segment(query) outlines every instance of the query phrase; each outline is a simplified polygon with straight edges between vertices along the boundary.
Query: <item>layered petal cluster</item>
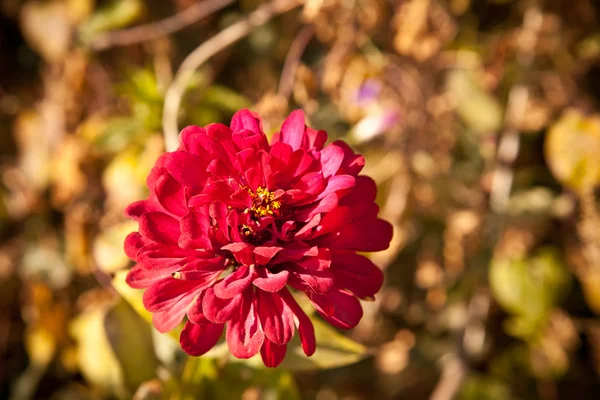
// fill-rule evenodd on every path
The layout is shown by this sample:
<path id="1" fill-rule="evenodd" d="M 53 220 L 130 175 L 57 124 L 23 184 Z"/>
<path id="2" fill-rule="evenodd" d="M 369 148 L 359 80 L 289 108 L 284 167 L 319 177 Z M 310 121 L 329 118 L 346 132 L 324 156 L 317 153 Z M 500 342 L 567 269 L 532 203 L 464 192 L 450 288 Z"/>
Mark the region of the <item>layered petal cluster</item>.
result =
<path id="1" fill-rule="evenodd" d="M 126 210 L 126 215 L 138 222 L 140 231 L 131 233 L 125 241 L 125 252 L 137 263 L 128 274 L 127 281 L 131 287 L 146 289 L 143 298 L 145 308 L 153 314 L 153 323 L 160 332 L 168 332 L 186 319 L 180 338 L 181 347 L 190 355 L 203 355 L 215 345 L 224 332 L 229 350 L 237 358 L 248 358 L 260 353 L 266 366 L 277 366 L 285 357 L 286 345 L 297 331 L 304 351 L 308 357 L 315 351 L 315 335 L 311 321 L 292 296 L 290 289 L 304 293 L 321 316 L 336 328 L 353 328 L 363 316 L 358 298 L 372 298 L 382 286 L 383 274 L 369 259 L 356 253 L 379 251 L 388 248 L 392 234 L 391 224 L 377 218 L 378 208 L 375 203 L 376 185 L 369 177 L 359 175 L 365 161 L 340 140 L 326 146 L 327 133 L 306 127 L 303 111 L 293 111 L 269 144 L 258 116 L 245 109 L 234 114 L 230 125 L 212 124 L 205 127 L 188 127 L 181 132 L 179 150 L 161 155 L 148 177 L 149 198 L 132 204 Z"/>

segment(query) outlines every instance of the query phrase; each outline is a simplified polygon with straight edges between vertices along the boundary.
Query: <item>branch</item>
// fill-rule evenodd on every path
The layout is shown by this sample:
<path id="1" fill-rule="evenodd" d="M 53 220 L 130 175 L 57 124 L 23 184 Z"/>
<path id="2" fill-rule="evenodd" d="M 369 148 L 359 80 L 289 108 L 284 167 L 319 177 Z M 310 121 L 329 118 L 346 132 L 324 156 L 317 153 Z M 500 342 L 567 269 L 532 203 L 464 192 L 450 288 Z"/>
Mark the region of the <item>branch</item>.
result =
<path id="1" fill-rule="evenodd" d="M 246 18 L 228 27 L 200 45 L 184 60 L 176 74 L 173 82 L 166 92 L 163 114 L 163 126 L 166 150 L 171 152 L 178 147 L 178 124 L 177 119 L 181 101 L 188 83 L 196 70 L 210 58 L 226 47 L 246 36 L 256 27 L 263 25 L 269 21 L 275 16 L 288 11 L 300 5 L 301 0 L 277 0 L 261 6 Z"/>
<path id="2" fill-rule="evenodd" d="M 308 25 L 302 29 L 294 39 L 291 45 L 285 60 L 279 83 L 278 92 L 279 95 L 287 99 L 291 95 L 296 71 L 300 62 L 300 59 L 304 51 L 314 34 L 315 30 L 314 26 Z"/>
<path id="3" fill-rule="evenodd" d="M 506 211 L 514 178 L 514 172 L 513 167 L 519 152 L 520 142 L 520 136 L 518 128 L 525 116 L 526 107 L 528 103 L 529 93 L 525 83 L 519 82 L 510 89 L 505 119 L 506 127 L 499 140 L 497 154 L 497 167 L 492 176 L 492 184 L 490 194 L 490 205 L 493 211 L 501 215 Z M 534 59 L 534 53 L 542 26 L 543 18 L 541 11 L 536 7 L 532 7 L 526 11 L 524 18 L 522 32 L 518 40 L 520 50 L 517 55 L 520 66 L 525 70 L 529 70 Z"/>
<path id="4" fill-rule="evenodd" d="M 96 51 L 100 51 L 105 50 L 111 47 L 124 46 L 160 38 L 172 34 L 229 5 L 236 0 L 207 0 L 195 4 L 172 16 L 159 21 L 127 29 L 109 32 L 98 36 L 89 43 L 89 48 Z"/>

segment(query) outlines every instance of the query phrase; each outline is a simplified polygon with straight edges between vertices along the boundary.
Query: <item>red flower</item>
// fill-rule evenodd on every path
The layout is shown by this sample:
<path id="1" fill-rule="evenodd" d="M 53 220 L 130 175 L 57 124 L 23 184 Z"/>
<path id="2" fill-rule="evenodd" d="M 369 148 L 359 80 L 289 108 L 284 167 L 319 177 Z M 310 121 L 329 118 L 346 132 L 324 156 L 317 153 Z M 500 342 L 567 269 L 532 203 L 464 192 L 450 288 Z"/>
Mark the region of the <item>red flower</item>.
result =
<path id="1" fill-rule="evenodd" d="M 248 358 L 260 352 L 266 366 L 275 367 L 283 360 L 288 342 L 297 327 L 304 352 L 309 356 L 315 352 L 315 335 L 310 319 L 295 301 L 288 287 L 305 293 L 318 312 L 333 326 L 346 329 L 354 327 L 363 315 L 358 298 L 372 298 L 382 286 L 383 274 L 368 258 L 355 253 L 385 250 L 393 236 L 390 224 L 377 218 L 378 208 L 375 203 L 376 185 L 370 178 L 359 175 L 365 160 L 340 140 L 324 147 L 328 134 L 306 127 L 303 111 L 293 111 L 269 145 L 258 117 L 247 110 L 241 110 L 233 116 L 230 127 L 220 124 L 185 128 L 181 133 L 179 150 L 161 155 L 146 181 L 151 192 L 148 199 L 131 204 L 125 214 L 139 222 L 139 232 L 130 233 L 125 242 L 125 252 L 138 263 L 128 274 L 127 281 L 133 288 L 146 288 L 143 298 L 145 308 L 152 313 L 154 326 L 162 333 L 174 329 L 187 314 L 187 321 L 180 337 L 181 346 L 189 355 L 200 356 L 217 343 L 225 327 L 228 347 L 235 357 Z"/>

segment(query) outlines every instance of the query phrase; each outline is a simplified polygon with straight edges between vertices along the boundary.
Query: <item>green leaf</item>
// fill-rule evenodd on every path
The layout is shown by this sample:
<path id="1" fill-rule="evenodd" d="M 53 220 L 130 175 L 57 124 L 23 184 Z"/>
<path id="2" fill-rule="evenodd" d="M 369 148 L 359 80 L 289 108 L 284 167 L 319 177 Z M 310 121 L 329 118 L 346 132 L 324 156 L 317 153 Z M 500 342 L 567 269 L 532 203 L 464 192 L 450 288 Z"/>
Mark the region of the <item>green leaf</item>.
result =
<path id="1" fill-rule="evenodd" d="M 133 392 L 143 381 L 151 379 L 155 376 L 158 362 L 154 353 L 151 327 L 122 299 L 115 307 L 108 311 L 104 319 L 104 328 L 109 342 L 121 366 L 126 386 Z"/>
<path id="2" fill-rule="evenodd" d="M 302 350 L 300 343 L 296 335 L 289 345 L 286 357 L 281 366 L 290 370 L 298 371 L 335 368 L 353 364 L 362 360 L 368 355 L 366 348 L 362 345 L 345 336 L 325 322 L 319 319 L 312 318 L 317 344 L 315 353 L 310 357 L 306 357 Z"/>
<path id="3" fill-rule="evenodd" d="M 561 183 L 581 193 L 589 190 L 596 186 L 600 179 L 600 140 L 600 115 L 586 117 L 577 111 L 572 110 L 565 113 L 549 130 L 545 143 L 545 155 L 551 171 Z"/>
<path id="4" fill-rule="evenodd" d="M 84 42 L 90 41 L 96 34 L 107 31 L 119 29 L 127 26 L 137 21 L 142 14 L 143 10 L 143 2 L 140 0 L 114 0 L 94 13 L 86 22 L 81 25 L 80 29 L 81 37 Z"/>
<path id="5" fill-rule="evenodd" d="M 128 271 L 124 270 L 122 271 L 118 271 L 112 281 L 113 288 L 117 291 L 144 320 L 151 324 L 152 322 L 152 314 L 144 308 L 142 298 L 143 294 L 142 290 L 132 288 L 126 283 L 125 279 Z M 181 325 L 167 334 L 179 342 L 179 336 L 183 327 Z"/>
<path id="6" fill-rule="evenodd" d="M 486 133 L 498 131 L 502 123 L 502 109 L 497 99 L 485 91 L 477 81 L 471 72 L 459 69 L 449 72 L 447 84 L 449 90 L 455 98 L 457 109 L 457 113 L 470 129 L 477 133 Z"/>
<path id="7" fill-rule="evenodd" d="M 555 250 L 550 248 L 544 248 L 528 259 L 506 259 L 494 260 L 490 267 L 490 285 L 495 298 L 504 310 L 515 317 L 507 321 L 506 329 L 513 336 L 526 337 L 536 334 L 546 321 L 549 313 L 563 297 L 570 284 L 570 275 Z"/>
<path id="8" fill-rule="evenodd" d="M 231 114 L 240 109 L 250 107 L 251 103 L 246 97 L 227 87 L 218 85 L 212 85 L 203 91 L 203 102 L 216 107 Z"/>

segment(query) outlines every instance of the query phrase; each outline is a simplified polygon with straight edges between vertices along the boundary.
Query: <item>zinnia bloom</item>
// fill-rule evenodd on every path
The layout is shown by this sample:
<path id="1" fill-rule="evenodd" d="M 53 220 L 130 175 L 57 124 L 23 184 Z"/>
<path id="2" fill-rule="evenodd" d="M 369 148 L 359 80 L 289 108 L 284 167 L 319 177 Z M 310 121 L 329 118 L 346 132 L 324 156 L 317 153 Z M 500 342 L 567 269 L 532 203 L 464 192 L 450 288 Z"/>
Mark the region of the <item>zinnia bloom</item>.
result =
<path id="1" fill-rule="evenodd" d="M 315 352 L 316 341 L 312 322 L 292 296 L 290 289 L 304 293 L 321 316 L 335 327 L 346 329 L 354 327 L 362 317 L 362 308 L 357 298 L 372 299 L 382 285 L 383 273 L 367 258 L 356 253 L 385 250 L 392 237 L 391 225 L 377 217 L 378 209 L 375 203 L 376 185 L 370 178 L 358 175 L 364 165 L 364 159 L 339 140 L 325 147 L 327 133 L 306 127 L 302 110 L 292 112 L 270 144 L 262 129 L 259 117 L 247 110 L 240 110 L 233 116 L 230 127 L 220 124 L 187 127 L 181 132 L 179 150 L 161 155 L 146 181 L 151 193 L 148 199 L 132 203 L 125 213 L 139 223 L 139 232 L 130 233 L 125 242 L 125 252 L 138 263 L 128 274 L 127 283 L 134 288 L 146 288 L 143 298 L 145 308 L 153 314 L 153 324 L 161 333 L 173 329 L 188 316 L 179 340 L 184 351 L 193 356 L 203 355 L 215 345 L 225 329 L 228 348 L 236 358 L 249 358 L 260 352 L 265 365 L 275 367 L 284 359 L 287 344 L 297 328 L 303 350 L 308 357 Z"/>

